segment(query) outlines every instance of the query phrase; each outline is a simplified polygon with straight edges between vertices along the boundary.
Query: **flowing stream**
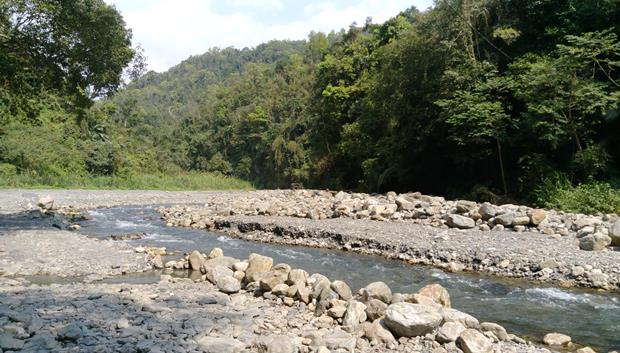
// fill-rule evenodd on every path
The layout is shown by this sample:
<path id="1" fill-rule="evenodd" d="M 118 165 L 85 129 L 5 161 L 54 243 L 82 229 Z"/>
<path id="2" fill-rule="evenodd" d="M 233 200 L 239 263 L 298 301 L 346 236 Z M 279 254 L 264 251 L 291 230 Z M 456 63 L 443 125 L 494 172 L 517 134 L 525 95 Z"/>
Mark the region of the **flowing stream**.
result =
<path id="1" fill-rule="evenodd" d="M 560 332 L 570 335 L 574 342 L 607 351 L 620 348 L 620 295 L 575 289 L 562 289 L 538 285 L 523 281 L 508 280 L 472 274 L 450 274 L 430 267 L 409 265 L 401 262 L 378 257 L 339 251 L 258 243 L 230 238 L 224 235 L 200 230 L 166 227 L 153 207 L 141 206 L 91 210 L 92 220 L 82 222 L 82 233 L 106 239 L 112 234 L 145 232 L 146 238 L 129 241 L 132 245 L 156 246 L 179 252 L 174 258 L 179 259 L 184 252 L 196 249 L 207 252 L 214 247 L 222 248 L 225 255 L 243 259 L 253 252 L 273 257 L 275 263 L 285 262 L 295 268 L 301 268 L 311 273 L 317 272 L 326 275 L 332 280 L 341 279 L 348 283 L 354 291 L 374 281 L 382 281 L 388 284 L 393 292 L 410 293 L 429 283 L 439 283 L 449 290 L 453 307 L 471 314 L 481 321 L 489 321 L 501 324 L 510 332 L 539 341 L 548 332 Z M 131 276 L 125 279 L 137 282 L 148 282 L 158 279 L 157 272 Z"/>

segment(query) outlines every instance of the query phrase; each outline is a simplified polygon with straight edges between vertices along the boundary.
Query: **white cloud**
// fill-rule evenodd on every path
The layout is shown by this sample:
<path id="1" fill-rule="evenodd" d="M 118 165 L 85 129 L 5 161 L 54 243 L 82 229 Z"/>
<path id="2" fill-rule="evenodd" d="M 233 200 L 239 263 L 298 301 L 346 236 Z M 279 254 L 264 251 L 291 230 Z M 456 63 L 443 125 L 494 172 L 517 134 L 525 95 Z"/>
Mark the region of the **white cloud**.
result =
<path id="1" fill-rule="evenodd" d="M 274 10 L 280 10 L 285 7 L 285 3 L 280 0 L 263 0 L 259 1 L 251 0 L 228 0 L 226 4 L 239 8 L 249 8 L 262 9 L 266 8 Z"/>
<path id="2" fill-rule="evenodd" d="M 423 9 L 431 5 L 431 0 L 406 1 L 402 0 L 361 0 L 353 6 L 340 6 L 334 1 L 320 0 L 305 6 L 299 6 L 294 16 L 284 11 L 285 3 L 281 0 L 233 0 L 227 3 L 235 10 L 225 14 L 214 11 L 215 0 L 152 0 L 148 1 L 124 0 L 104 0 L 120 10 L 128 26 L 133 30 L 133 43 L 141 43 L 148 59 L 149 69 L 163 71 L 192 55 L 202 54 L 212 47 L 251 47 L 272 39 L 304 39 L 311 30 L 329 31 L 347 27 L 354 22 L 362 24 L 368 16 L 372 16 L 374 22 L 382 22 L 413 4 Z M 257 11 L 267 9 L 279 15 L 277 24 L 270 24 L 270 19 L 263 19 Z M 288 20 L 287 16 L 299 18 Z"/>

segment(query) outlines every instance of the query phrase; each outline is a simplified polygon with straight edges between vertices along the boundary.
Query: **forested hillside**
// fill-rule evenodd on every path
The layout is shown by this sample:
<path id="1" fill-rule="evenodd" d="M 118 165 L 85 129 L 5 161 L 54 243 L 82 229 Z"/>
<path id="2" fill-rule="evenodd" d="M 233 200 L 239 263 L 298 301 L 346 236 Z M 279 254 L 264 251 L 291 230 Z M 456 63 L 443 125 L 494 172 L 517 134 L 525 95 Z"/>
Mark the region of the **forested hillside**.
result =
<path id="1" fill-rule="evenodd" d="M 515 199 L 576 209 L 587 198 L 600 210 L 620 209 L 617 185 L 620 162 L 620 0 L 538 0 L 438 0 L 433 8 L 423 13 L 411 7 L 384 23 L 353 24 L 348 29 L 326 34 L 312 31 L 306 41 L 272 41 L 250 49 L 211 49 L 203 55 L 191 57 L 164 73 L 148 72 L 109 98 L 99 100 L 83 112 L 57 121 L 46 112 L 68 105 L 51 98 L 37 100 L 35 111 L 21 113 L 20 103 L 4 106 L 0 146 L 4 173 L 22 173 L 48 165 L 41 173 L 72 171 L 89 174 L 216 172 L 249 180 L 258 186 L 284 188 L 294 186 L 363 190 L 368 191 L 409 190 L 480 199 Z M 26 133 L 56 149 L 38 148 L 36 153 L 18 142 Z M 76 123 L 79 128 L 70 131 L 79 143 L 67 142 L 67 126 Z M 14 86 L 4 84 L 2 94 L 13 96 Z M 37 117 L 34 125 L 31 118 L 14 118 L 23 114 Z"/>

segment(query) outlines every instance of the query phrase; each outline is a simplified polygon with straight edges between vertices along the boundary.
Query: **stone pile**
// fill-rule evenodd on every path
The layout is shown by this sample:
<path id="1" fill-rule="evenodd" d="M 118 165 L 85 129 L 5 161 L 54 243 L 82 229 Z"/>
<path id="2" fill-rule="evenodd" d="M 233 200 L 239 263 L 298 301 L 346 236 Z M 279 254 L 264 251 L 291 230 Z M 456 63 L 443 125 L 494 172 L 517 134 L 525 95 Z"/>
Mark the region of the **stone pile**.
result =
<path id="1" fill-rule="evenodd" d="M 193 251 L 180 260 L 166 262 L 165 267 L 169 269 L 190 269 L 190 277 L 196 282 L 210 282 L 222 292 L 229 295 L 239 292 L 248 292 L 265 299 L 289 306 L 299 306 L 305 308 L 321 321 L 332 323 L 342 327 L 324 337 L 312 337 L 302 340 L 301 345 L 283 351 L 298 352 L 351 352 L 370 346 L 392 349 L 411 340 L 427 343 L 434 353 L 451 352 L 480 353 L 505 352 L 536 352 L 549 351 L 533 346 L 517 336 L 507 333 L 503 327 L 495 323 L 480 322 L 472 316 L 451 307 L 450 295 L 446 289 L 437 284 L 428 285 L 413 294 L 394 293 L 384 282 L 374 282 L 354 293 L 346 283 L 338 280 L 332 281 L 320 274 L 309 274 L 301 269 L 293 269 L 287 264 L 274 264 L 272 258 L 252 253 L 247 260 L 240 260 L 225 256 L 220 249 L 215 248 L 209 254 Z"/>
<path id="2" fill-rule="evenodd" d="M 313 219 L 341 218 L 366 219 L 381 221 L 409 221 L 441 228 L 474 229 L 485 231 L 512 230 L 518 232 L 535 232 L 554 237 L 572 236 L 579 238 L 579 247 L 583 250 L 602 250 L 611 245 L 620 245 L 620 221 L 618 215 L 612 214 L 591 216 L 539 209 L 511 204 L 497 205 L 462 200 L 450 201 L 443 198 L 413 193 L 397 194 L 392 192 L 382 195 L 312 190 L 275 190 L 271 191 L 259 191 L 242 196 L 231 198 L 221 195 L 214 195 L 204 207 L 195 211 L 188 207 L 165 209 L 161 210 L 164 218 L 171 226 L 182 226 L 208 229 L 213 227 L 215 219 L 232 215 L 257 215 L 297 217 Z"/>

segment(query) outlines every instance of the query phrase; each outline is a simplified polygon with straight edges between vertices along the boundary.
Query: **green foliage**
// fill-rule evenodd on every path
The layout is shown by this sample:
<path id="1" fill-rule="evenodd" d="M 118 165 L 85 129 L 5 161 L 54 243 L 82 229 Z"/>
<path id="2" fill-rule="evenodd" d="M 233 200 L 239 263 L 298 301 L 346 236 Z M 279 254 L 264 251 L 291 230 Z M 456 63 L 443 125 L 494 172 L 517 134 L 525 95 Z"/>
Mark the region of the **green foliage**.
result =
<path id="1" fill-rule="evenodd" d="M 611 160 L 610 156 L 605 149 L 598 145 L 590 146 L 580 151 L 577 151 L 574 156 L 573 161 L 575 174 L 582 180 L 604 177 L 607 175 L 609 164 Z"/>
<path id="2" fill-rule="evenodd" d="M 620 189 L 613 188 L 609 183 L 592 181 L 574 186 L 565 176 L 557 175 L 554 177 L 545 179 L 536 189 L 537 201 L 539 205 L 546 207 L 572 212 L 588 214 L 603 213 L 613 213 L 620 214 Z"/>
<path id="3" fill-rule="evenodd" d="M 498 77 L 498 73 L 490 63 L 481 63 L 479 68 L 475 69 L 478 77 L 471 77 L 468 81 L 474 82 L 467 89 L 454 91 L 452 98 L 437 101 L 438 106 L 441 107 L 451 131 L 451 137 L 461 145 L 480 144 L 484 145 L 497 140 L 504 141 L 509 129 L 514 127 L 515 123 L 508 112 L 507 105 L 503 98 L 507 95 L 507 83 L 505 78 Z M 445 72 L 449 78 L 460 74 L 453 72 Z"/>
<path id="4" fill-rule="evenodd" d="M 107 176 L 43 175 L 30 173 L 15 175 L 11 175 L 0 178 L 0 188 L 56 188 L 79 189 L 125 189 L 148 190 L 250 190 L 254 187 L 249 183 L 239 179 L 225 176 L 215 173 L 150 174 L 123 175 Z"/>
<path id="5" fill-rule="evenodd" d="M 69 2 L 62 0 L 3 0 L 0 6 L 0 74 L 0 82 L 17 96 L 24 98 L 36 96 L 42 90 L 50 90 L 57 94 L 70 97 L 73 107 L 81 108 L 90 105 L 90 99 L 102 96 L 114 91 L 121 83 L 121 73 L 133 57 L 134 53 L 130 46 L 131 33 L 125 26 L 120 14 L 112 7 L 99 0 L 84 0 Z M 27 102 L 21 101 L 16 108 L 28 111 Z"/>
<path id="6" fill-rule="evenodd" d="M 149 186 L 151 181 L 136 181 L 136 175 L 176 175 L 212 173 L 245 179 L 258 186 L 284 188 L 296 185 L 376 191 L 413 190 L 453 196 L 468 195 L 487 200 L 537 199 L 536 186 L 549 184 L 555 174 L 565 175 L 573 184 L 563 181 L 542 195 L 541 203 L 588 199 L 589 209 L 600 208 L 589 195 L 605 195 L 604 180 L 619 175 L 620 147 L 620 49 L 617 1 L 539 0 L 442 0 L 423 13 L 412 7 L 381 24 L 367 23 L 332 33 L 311 32 L 306 41 L 271 41 L 250 49 L 213 48 L 204 54 L 191 57 L 164 73 L 143 72 L 143 56 L 129 47 L 129 33 L 116 11 L 99 0 L 82 0 L 66 7 L 64 1 L 10 0 L 0 11 L 0 158 L 3 173 L 18 181 L 54 185 L 54 177 L 63 185 L 91 178 L 101 185 Z M 58 57 L 25 54 L 14 38 L 36 42 L 44 50 L 59 51 Z M 94 102 L 89 99 L 116 90 L 122 70 L 134 80 L 113 96 Z M 39 19 L 12 32 L 13 22 L 25 13 Z M 59 43 L 38 34 L 50 29 Z M 83 76 L 75 74 L 77 66 L 86 68 Z"/>
<path id="7" fill-rule="evenodd" d="M 9 178 L 12 178 L 17 176 L 17 169 L 15 165 L 7 163 L 1 162 L 0 163 L 0 177 L 5 180 Z"/>

